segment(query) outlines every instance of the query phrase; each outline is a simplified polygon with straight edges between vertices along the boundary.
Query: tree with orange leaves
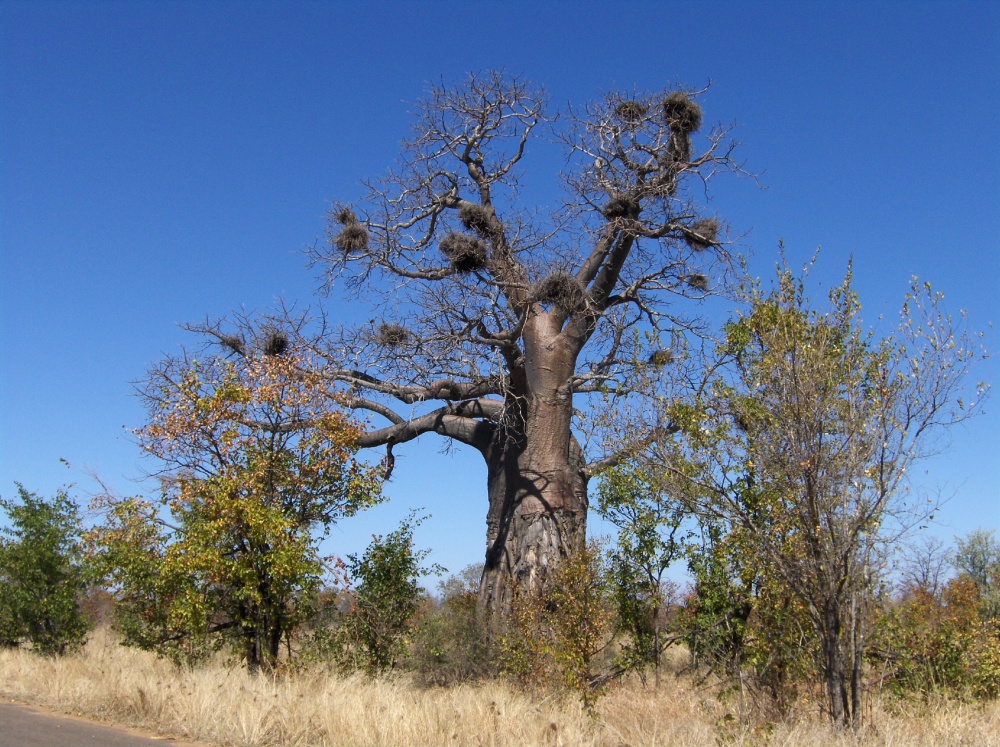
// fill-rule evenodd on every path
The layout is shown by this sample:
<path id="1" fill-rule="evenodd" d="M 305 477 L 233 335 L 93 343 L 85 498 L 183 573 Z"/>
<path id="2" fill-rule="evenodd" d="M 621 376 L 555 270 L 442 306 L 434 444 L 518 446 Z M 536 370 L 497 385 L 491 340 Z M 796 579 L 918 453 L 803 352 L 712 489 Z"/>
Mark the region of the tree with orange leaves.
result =
<path id="1" fill-rule="evenodd" d="M 358 429 L 352 420 L 335 407 L 340 397 L 319 375 L 303 373 L 303 363 L 282 334 L 271 329 L 250 343 L 235 346 L 237 356 L 167 358 L 151 370 L 139 388 L 150 422 L 136 432 L 141 448 L 160 462 L 161 496 L 157 499 L 101 497 L 107 521 L 90 533 L 92 550 L 118 598 L 117 621 L 127 643 L 182 656 L 205 650 L 227 639 L 253 669 L 273 669 L 292 630 L 307 618 L 327 568 L 317 545 L 335 521 L 380 501 L 381 481 L 377 470 L 354 459 Z"/>

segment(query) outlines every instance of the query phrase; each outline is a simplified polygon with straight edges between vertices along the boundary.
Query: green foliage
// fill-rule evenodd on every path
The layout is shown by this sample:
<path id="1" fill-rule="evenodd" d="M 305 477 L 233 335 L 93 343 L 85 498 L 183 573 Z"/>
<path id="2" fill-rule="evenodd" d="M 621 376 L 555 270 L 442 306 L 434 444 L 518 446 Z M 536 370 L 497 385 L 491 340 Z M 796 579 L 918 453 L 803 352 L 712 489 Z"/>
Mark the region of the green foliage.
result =
<path id="1" fill-rule="evenodd" d="M 442 686 L 482 679 L 496 674 L 494 641 L 489 626 L 481 619 L 477 609 L 479 580 L 482 574 L 482 565 L 471 565 L 459 574 L 448 578 L 439 584 L 440 599 L 427 599 L 417 617 L 410 650 L 409 664 L 424 684 Z"/>
<path id="2" fill-rule="evenodd" d="M 0 498 L 0 504 L 12 525 L 0 531 L 0 645 L 13 646 L 24 640 L 30 641 L 34 650 L 44 654 L 60 654 L 79 647 L 85 640 L 89 625 L 80 608 L 87 584 L 80 542 L 80 524 L 77 507 L 64 490 L 60 490 L 52 500 L 46 500 L 18 485 L 18 501 Z"/>
<path id="3" fill-rule="evenodd" d="M 694 583 L 676 624 L 678 631 L 682 633 L 696 668 L 704 667 L 727 679 L 741 674 L 745 659 L 750 616 L 755 604 L 753 589 L 754 572 L 748 570 L 738 553 L 733 553 L 727 545 L 719 527 L 705 527 L 703 544 L 689 553 L 689 567 Z"/>
<path id="4" fill-rule="evenodd" d="M 960 573 L 967 575 L 977 588 L 980 600 L 980 611 L 983 620 L 1000 620 L 1000 541 L 997 540 L 995 531 L 980 530 L 972 531 L 966 538 L 957 538 L 956 543 L 955 566 Z"/>
<path id="5" fill-rule="evenodd" d="M 670 499 L 653 474 L 633 462 L 614 467 L 602 473 L 597 495 L 599 513 L 618 528 L 617 543 L 609 552 L 610 570 L 619 631 L 626 636 L 620 655 L 621 664 L 628 669 L 642 669 L 651 665 L 658 671 L 662 655 L 670 640 L 663 632 L 669 591 L 663 576 L 671 564 L 684 555 L 688 536 L 681 530 L 687 515 L 681 502 Z"/>
<path id="6" fill-rule="evenodd" d="M 342 630 L 343 642 L 341 661 L 351 667 L 359 667 L 372 674 L 385 673 L 400 661 L 407 651 L 407 638 L 412 629 L 415 616 L 423 600 L 423 593 L 418 584 L 419 575 L 444 571 L 438 566 L 422 567 L 421 563 L 428 554 L 428 550 L 414 551 L 413 531 L 426 517 L 417 518 L 412 512 L 396 530 L 385 536 L 375 536 L 362 556 L 349 555 L 347 561 L 348 574 L 352 582 L 358 582 L 354 589 L 353 609 L 346 619 Z"/>
<path id="7" fill-rule="evenodd" d="M 591 542 L 562 564 L 553 575 L 553 581 L 547 605 L 556 658 L 567 686 L 579 693 L 585 707 L 590 708 L 595 702 L 600 682 L 597 677 L 596 666 L 599 655 L 608 649 L 614 637 L 614 624 L 612 590 L 602 548 L 595 542 Z"/>
<path id="8" fill-rule="evenodd" d="M 193 659 L 227 642 L 246 660 L 249 669 L 273 669 L 292 630 L 315 614 L 315 600 L 327 571 L 327 561 L 319 555 L 318 544 L 334 521 L 380 501 L 380 479 L 375 469 L 354 460 L 357 430 L 348 418 L 330 408 L 339 400 L 320 377 L 303 373 L 294 354 L 251 354 L 245 351 L 235 360 L 218 359 L 168 361 L 151 374 L 145 391 L 151 422 L 137 433 L 143 448 L 167 464 L 160 500 L 103 496 L 96 505 L 105 512 L 105 522 L 88 534 L 94 561 L 117 597 L 116 622 L 127 644 L 158 651 L 178 659 Z"/>
<path id="9" fill-rule="evenodd" d="M 532 687 L 562 687 L 578 694 L 585 708 L 593 707 L 610 672 L 599 674 L 600 665 L 611 663 L 603 659 L 615 637 L 613 584 L 602 547 L 597 542 L 591 542 L 566 559 L 553 574 L 548 591 L 540 595 L 521 595 L 516 597 L 499 644 L 501 669 L 523 684 Z"/>
<path id="10" fill-rule="evenodd" d="M 752 676 L 751 685 L 755 686 L 758 706 L 767 710 L 776 710 L 778 715 L 784 719 L 798 699 L 800 692 L 812 690 L 816 681 L 816 672 L 822 669 L 820 643 L 809 615 L 807 605 L 774 573 L 761 573 L 755 585 L 755 597 L 753 611 L 750 617 L 746 664 Z"/>
<path id="11" fill-rule="evenodd" d="M 691 590 L 671 624 L 671 630 L 687 643 L 695 671 L 714 674 L 724 685 L 721 692 L 728 695 L 738 693 L 745 714 L 768 720 L 785 716 L 796 701 L 800 690 L 814 681 L 818 662 L 817 640 L 805 606 L 773 569 L 758 561 L 738 528 L 725 531 L 723 526 L 702 521 L 702 544 L 689 550 L 689 570 L 694 580 Z"/>
<path id="12" fill-rule="evenodd" d="M 826 310 L 815 309 L 805 292 L 805 274 L 797 277 L 782 265 L 772 290 L 753 285 L 747 291 L 748 311 L 727 325 L 718 369 L 688 402 L 672 402 L 664 411 L 677 428 L 678 438 L 659 445 L 659 459 L 681 483 L 675 494 L 725 532 L 726 559 L 738 575 L 709 565 L 703 578 L 699 614 L 724 613 L 724 598 L 734 592 L 725 585 L 736 581 L 748 598 L 770 599 L 768 605 L 757 604 L 756 623 L 774 651 L 784 650 L 795 637 L 806 640 L 792 658 L 754 655 L 756 671 L 779 673 L 778 682 L 799 668 L 801 657 L 821 652 L 814 664 L 826 687 L 831 718 L 838 722 L 860 725 L 862 660 L 881 551 L 893 538 L 892 531 L 921 517 L 906 516 L 907 470 L 926 453 L 934 431 L 961 422 L 977 410 L 987 387 L 967 385 L 967 377 L 979 353 L 974 337 L 941 309 L 942 296 L 914 280 L 895 333 L 879 338 L 864 329 L 849 267 L 844 282 L 831 290 Z M 753 636 L 734 625 L 732 642 L 737 649 L 753 642 Z M 971 404 L 962 399 L 974 388 Z"/>
<path id="13" fill-rule="evenodd" d="M 111 587 L 115 602 L 114 622 L 125 644 L 170 655 L 175 660 L 197 658 L 197 654 L 207 652 L 204 639 L 208 631 L 207 610 L 214 609 L 218 600 L 212 599 L 198 605 L 199 583 L 196 575 L 179 566 L 182 552 L 168 552 L 173 543 L 170 530 L 158 517 L 158 505 L 138 497 L 107 502 L 104 524 L 86 533 L 94 567 Z M 202 619 L 192 624 L 195 613 Z"/>

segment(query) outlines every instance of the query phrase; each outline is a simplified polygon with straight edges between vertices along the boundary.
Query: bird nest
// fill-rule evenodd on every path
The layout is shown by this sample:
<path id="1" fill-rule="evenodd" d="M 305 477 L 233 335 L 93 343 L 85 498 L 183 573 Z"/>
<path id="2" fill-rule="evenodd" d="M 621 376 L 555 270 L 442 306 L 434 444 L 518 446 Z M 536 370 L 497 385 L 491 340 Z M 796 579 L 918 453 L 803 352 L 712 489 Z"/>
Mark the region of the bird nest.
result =
<path id="1" fill-rule="evenodd" d="M 663 108 L 665 118 L 670 127 L 684 134 L 689 134 L 699 129 L 702 121 L 702 112 L 700 106 L 693 101 L 687 94 L 675 90 L 664 99 Z"/>
<path id="2" fill-rule="evenodd" d="M 363 253 L 368 249 L 368 231 L 351 208 L 345 205 L 334 206 L 330 214 L 333 221 L 344 227 L 332 238 L 331 243 L 344 255 Z"/>
<path id="3" fill-rule="evenodd" d="M 664 366 L 673 362 L 675 357 L 673 351 L 669 349 L 660 349 L 653 352 L 649 358 L 649 364 L 656 366 Z"/>
<path id="4" fill-rule="evenodd" d="M 629 100 L 619 102 L 615 107 L 614 111 L 617 116 L 626 122 L 634 124 L 640 122 L 649 113 L 649 107 L 640 102 Z"/>
<path id="5" fill-rule="evenodd" d="M 454 270 L 464 273 L 472 272 L 483 269 L 486 265 L 487 257 L 486 245 L 479 239 L 467 234 L 451 232 L 440 242 L 440 249 Z"/>
<path id="6" fill-rule="evenodd" d="M 246 345 L 244 341 L 240 336 L 224 334 L 219 336 L 219 343 L 232 352 L 241 355 L 245 355 L 246 351 Z"/>
<path id="7" fill-rule="evenodd" d="M 489 210 L 478 204 L 472 203 L 467 203 L 459 210 L 459 219 L 467 229 L 473 231 L 483 237 L 488 237 L 491 232 L 493 224 L 491 215 Z"/>
<path id="8" fill-rule="evenodd" d="M 376 331 L 376 341 L 379 346 L 384 348 L 393 349 L 400 347 L 409 341 L 411 335 L 410 331 L 401 325 L 389 323 L 381 323 Z"/>
<path id="9" fill-rule="evenodd" d="M 332 216 L 334 220 L 342 225 L 350 225 L 359 223 L 357 216 L 351 208 L 346 206 L 340 206 L 334 209 Z"/>
<path id="10" fill-rule="evenodd" d="M 720 229 L 720 225 L 718 220 L 714 218 L 706 218 L 698 221 L 689 227 L 685 233 L 684 237 L 689 246 L 696 251 L 702 251 L 718 244 L 718 234 Z"/>
<path id="11" fill-rule="evenodd" d="M 699 273 L 695 273 L 687 276 L 685 281 L 690 288 L 700 291 L 706 291 L 709 286 L 709 280 L 707 275 Z"/>
<path id="12" fill-rule="evenodd" d="M 638 216 L 639 210 L 639 205 L 635 200 L 621 196 L 616 196 L 611 198 L 602 210 L 602 213 L 607 219 L 612 220 L 620 218 L 634 218 Z"/>
<path id="13" fill-rule="evenodd" d="M 572 314 L 586 309 L 588 300 L 587 292 L 578 279 L 568 273 L 558 272 L 550 275 L 535 284 L 531 295 L 535 301 L 552 305 L 567 314 Z"/>
<path id="14" fill-rule="evenodd" d="M 272 328 L 265 330 L 261 344 L 261 352 L 266 356 L 280 356 L 287 352 L 290 345 L 290 341 L 285 333 L 277 329 Z"/>
<path id="15" fill-rule="evenodd" d="M 368 232 L 362 224 L 358 223 L 349 223 L 338 233 L 333 242 L 344 255 L 362 253 L 366 251 L 368 247 Z"/>

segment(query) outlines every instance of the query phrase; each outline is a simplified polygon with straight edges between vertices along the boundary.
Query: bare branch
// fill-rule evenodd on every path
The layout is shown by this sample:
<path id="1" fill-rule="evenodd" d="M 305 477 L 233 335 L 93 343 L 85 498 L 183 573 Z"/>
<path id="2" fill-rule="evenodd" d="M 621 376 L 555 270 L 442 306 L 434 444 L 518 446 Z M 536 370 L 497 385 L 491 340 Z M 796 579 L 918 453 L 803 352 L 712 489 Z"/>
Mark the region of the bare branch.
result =
<path id="1" fill-rule="evenodd" d="M 418 436 L 431 431 L 479 449 L 487 448 L 492 437 L 492 426 L 475 418 L 491 418 L 499 414 L 501 410 L 500 403 L 488 401 L 470 401 L 444 407 L 413 419 L 397 423 L 362 435 L 358 442 L 359 447 L 364 448 L 389 444 L 397 444 L 412 440 Z"/>

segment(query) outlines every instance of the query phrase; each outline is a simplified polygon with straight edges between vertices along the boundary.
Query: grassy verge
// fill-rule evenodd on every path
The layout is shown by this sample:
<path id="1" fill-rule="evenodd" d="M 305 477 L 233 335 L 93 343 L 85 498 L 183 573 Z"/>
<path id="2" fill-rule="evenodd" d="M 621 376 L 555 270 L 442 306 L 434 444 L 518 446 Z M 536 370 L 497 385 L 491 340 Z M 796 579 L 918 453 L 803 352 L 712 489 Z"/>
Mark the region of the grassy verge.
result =
<path id="1" fill-rule="evenodd" d="M 647 745 L 678 747 L 713 745 L 792 745 L 805 747 L 833 745 L 1000 746 L 1000 701 L 978 706 L 947 701 L 874 706 L 869 725 L 860 736 L 832 732 L 820 718 L 807 715 L 763 729 L 743 729 L 712 692 L 696 690 L 687 679 L 668 676 L 659 689 L 644 688 L 637 682 L 624 683 L 599 701 L 597 718 L 586 715 L 575 701 L 521 692 L 501 682 L 421 690 L 404 677 L 378 680 L 316 672 L 273 678 L 248 676 L 242 669 L 221 662 L 186 671 L 146 653 L 120 647 L 109 635 L 98 633 L 79 655 L 55 659 L 16 650 L 0 651 L 0 691 L 7 697 L 181 737 L 240 747 L 313 746 L 331 747 L 477 745 L 494 747 L 548 745 L 617 747 Z"/>

